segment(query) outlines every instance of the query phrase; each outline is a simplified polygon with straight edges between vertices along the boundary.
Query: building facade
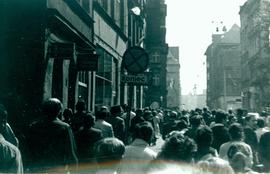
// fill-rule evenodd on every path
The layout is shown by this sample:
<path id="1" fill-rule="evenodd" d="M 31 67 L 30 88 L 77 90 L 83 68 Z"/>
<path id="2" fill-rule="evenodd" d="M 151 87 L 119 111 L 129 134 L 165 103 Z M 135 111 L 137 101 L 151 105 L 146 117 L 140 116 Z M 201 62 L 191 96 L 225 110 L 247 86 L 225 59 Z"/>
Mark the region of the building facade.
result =
<path id="1" fill-rule="evenodd" d="M 143 45 L 145 32 L 144 6 L 146 2 L 143 0 L 46 0 L 42 1 L 26 0 L 3 0 L 0 4 L 1 19 L 0 34 L 0 71 L 2 75 L 0 77 L 0 102 L 6 106 L 9 114 L 9 121 L 20 141 L 22 150 L 24 143 L 24 134 L 29 124 L 40 117 L 40 106 L 43 101 L 48 98 L 53 97 L 59 98 L 63 104 L 63 108 L 70 108 L 74 110 L 76 102 L 80 99 L 86 100 L 87 110 L 94 111 L 98 107 L 102 105 L 112 106 L 113 105 L 126 103 L 130 97 L 130 93 L 129 86 L 121 83 L 120 78 L 122 73 L 126 73 L 122 65 L 122 56 L 127 48 L 134 45 Z M 143 94 L 141 87 L 134 87 L 133 99 L 135 103 L 142 104 L 142 95 L 137 95 L 137 93 Z M 133 9 L 136 6 L 140 13 Z"/>
<path id="2" fill-rule="evenodd" d="M 207 71 L 207 106 L 212 109 L 224 109 L 222 110 L 235 109 L 240 108 L 242 104 L 241 101 L 241 85 L 240 80 L 241 80 L 240 57 L 240 29 L 238 25 L 233 25 L 232 28 L 224 33 L 217 33 L 212 35 L 212 44 L 208 46 L 205 55 L 206 55 Z"/>
<path id="3" fill-rule="evenodd" d="M 168 52 L 167 61 L 167 65 L 166 70 L 167 68 L 167 79 L 166 77 L 167 83 L 167 108 L 178 109 L 179 111 L 181 104 L 181 93 L 180 88 L 181 90 L 180 81 L 180 71 L 179 52 L 179 47 L 169 47 Z"/>
<path id="4" fill-rule="evenodd" d="M 164 0 L 147 0 L 147 12 L 146 21 L 147 25 L 146 32 L 145 47 L 149 55 L 150 61 L 149 66 L 149 70 L 153 75 L 152 85 L 145 88 L 145 106 L 149 106 L 154 103 L 158 103 L 162 107 L 167 107 L 167 90 L 166 69 L 168 49 L 168 45 L 165 40 L 166 34 L 166 23 L 167 7 Z"/>
<path id="5" fill-rule="evenodd" d="M 270 104 L 270 70 L 270 62 L 269 55 L 270 57 L 269 46 L 269 38 L 270 16 L 269 7 L 270 5 L 270 1 L 266 0 L 249 0 L 240 8 L 241 32 L 241 46 L 242 82 L 243 104 L 243 108 L 251 111 L 258 112 L 264 110 L 269 110 Z"/>

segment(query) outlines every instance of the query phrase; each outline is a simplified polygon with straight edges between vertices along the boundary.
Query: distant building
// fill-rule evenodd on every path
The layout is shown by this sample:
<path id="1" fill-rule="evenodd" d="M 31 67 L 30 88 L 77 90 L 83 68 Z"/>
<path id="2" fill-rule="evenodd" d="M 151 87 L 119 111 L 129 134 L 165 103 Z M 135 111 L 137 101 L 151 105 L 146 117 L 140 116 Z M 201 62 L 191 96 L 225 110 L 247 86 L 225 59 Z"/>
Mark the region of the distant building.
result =
<path id="1" fill-rule="evenodd" d="M 179 47 L 169 47 L 167 59 L 167 108 L 180 108 L 180 103 L 181 93 L 180 88 L 181 90 L 180 83 L 180 71 L 179 52 Z"/>
<path id="2" fill-rule="evenodd" d="M 250 111 L 257 111 L 268 110 L 270 106 L 270 69 L 269 58 L 270 54 L 269 33 L 270 17 L 270 13 L 269 9 L 270 1 L 266 0 L 247 0 L 245 4 L 241 8 L 239 13 L 241 22 L 241 46 L 242 78 L 243 107 Z"/>
<path id="3" fill-rule="evenodd" d="M 212 34 L 212 44 L 208 46 L 205 55 L 207 56 L 206 60 L 207 64 L 207 106 L 211 109 L 221 109 L 225 110 L 232 109 L 236 109 L 242 106 L 241 99 L 241 87 L 240 54 L 240 28 L 235 23 L 228 32 L 217 34 Z"/>
<path id="4" fill-rule="evenodd" d="M 149 106 L 153 103 L 159 103 L 160 106 L 167 106 L 167 90 L 166 69 L 167 61 L 168 45 L 165 40 L 166 38 L 166 23 L 167 7 L 164 0 L 147 0 L 147 12 L 146 23 L 147 25 L 146 30 L 145 47 L 149 55 L 150 60 L 149 65 L 149 70 L 153 75 L 153 81 L 151 86 L 146 87 L 145 94 L 145 106 Z"/>
<path id="5" fill-rule="evenodd" d="M 181 98 L 181 105 L 180 109 L 183 110 L 183 109 L 186 110 L 194 110 L 195 108 L 199 108 L 201 109 L 206 106 L 206 95 L 205 90 L 203 94 L 196 94 L 196 95 L 189 93 L 191 94 L 186 95 L 182 95 Z"/>

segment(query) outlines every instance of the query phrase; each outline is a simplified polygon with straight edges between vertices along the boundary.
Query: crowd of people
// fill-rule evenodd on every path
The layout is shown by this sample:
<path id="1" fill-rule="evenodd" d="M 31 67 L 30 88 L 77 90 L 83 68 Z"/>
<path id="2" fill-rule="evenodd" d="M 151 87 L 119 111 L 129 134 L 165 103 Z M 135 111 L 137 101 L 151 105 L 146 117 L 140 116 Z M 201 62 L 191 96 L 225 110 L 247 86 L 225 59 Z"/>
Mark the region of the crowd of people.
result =
<path id="1" fill-rule="evenodd" d="M 86 110 L 86 103 L 82 100 L 78 101 L 74 112 L 70 108 L 63 109 L 61 101 L 55 98 L 50 98 L 41 105 L 42 117 L 30 124 L 26 141 L 30 151 L 29 157 L 25 161 L 20 152 L 20 144 L 7 121 L 8 113 L 4 106 L 0 104 L 0 173 L 75 173 L 116 174 L 145 173 L 149 174 L 160 173 L 186 173 L 190 174 L 201 173 L 222 173 L 226 174 L 241 173 L 270 173 L 270 116 L 264 112 L 260 114 L 248 113 L 241 109 L 225 111 L 215 110 L 210 111 L 206 108 L 201 109 L 197 108 L 191 111 L 162 109 L 152 109 L 147 107 L 142 109 L 131 109 L 128 105 L 105 106 L 97 107 L 94 113 Z M 162 139 L 162 148 L 157 151 L 150 147 L 156 145 L 157 139 Z"/>

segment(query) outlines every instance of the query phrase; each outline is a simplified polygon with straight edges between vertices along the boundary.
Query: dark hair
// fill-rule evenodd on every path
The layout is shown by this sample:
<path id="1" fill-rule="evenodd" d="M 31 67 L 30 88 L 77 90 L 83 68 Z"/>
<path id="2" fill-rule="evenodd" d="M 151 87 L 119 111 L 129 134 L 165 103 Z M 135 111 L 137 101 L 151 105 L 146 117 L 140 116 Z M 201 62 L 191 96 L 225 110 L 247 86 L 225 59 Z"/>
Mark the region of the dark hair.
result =
<path id="1" fill-rule="evenodd" d="M 260 117 L 260 118 L 257 119 L 257 125 L 260 129 L 261 128 L 265 127 L 265 120 L 264 119 Z"/>
<path id="2" fill-rule="evenodd" d="M 91 112 L 87 112 L 83 118 L 84 120 L 84 124 L 86 128 L 89 128 L 93 126 L 95 122 L 95 118 L 93 114 Z"/>
<path id="3" fill-rule="evenodd" d="M 241 124 L 237 123 L 234 123 L 229 126 L 229 130 L 228 130 L 231 140 L 239 140 L 243 138 L 243 126 Z"/>
<path id="4" fill-rule="evenodd" d="M 110 110 L 111 115 L 116 116 L 116 115 L 119 116 L 123 111 L 122 107 L 119 105 L 114 105 L 116 106 L 112 106 Z"/>
<path id="5" fill-rule="evenodd" d="M 49 117 L 52 118 L 56 118 L 60 113 L 62 108 L 62 104 L 59 99 L 55 98 L 49 98 L 49 99 L 43 102 L 42 107 L 42 111 L 44 115 Z"/>
<path id="6" fill-rule="evenodd" d="M 99 119 L 103 119 L 103 120 L 108 117 L 109 117 L 110 113 L 108 111 L 102 110 L 104 111 L 97 111 L 96 114 L 96 118 Z"/>
<path id="7" fill-rule="evenodd" d="M 196 142 L 198 145 L 199 146 L 205 146 L 210 147 L 212 143 L 213 139 L 213 133 L 211 129 L 207 126 L 201 126 L 197 129 L 196 134 L 196 139 L 195 137 Z"/>
<path id="8" fill-rule="evenodd" d="M 125 147 L 124 143 L 120 140 L 119 139 L 110 137 L 111 138 L 105 138 L 100 140 L 94 144 L 94 148 L 96 161 L 100 163 L 103 162 L 107 162 L 109 161 L 114 162 L 122 159 L 122 157 L 125 151 Z"/>
<path id="9" fill-rule="evenodd" d="M 64 108 L 63 115 L 65 119 L 69 119 L 73 116 L 73 112 L 71 108 L 66 108 L 65 110 Z"/>
<path id="10" fill-rule="evenodd" d="M 86 108 L 86 104 L 84 100 L 80 99 L 77 103 L 76 106 L 76 110 L 79 111 L 84 111 Z"/>
<path id="11" fill-rule="evenodd" d="M 200 115 L 194 115 L 190 117 L 190 124 L 195 127 L 199 127 L 197 126 L 201 125 L 203 117 Z"/>
<path id="12" fill-rule="evenodd" d="M 186 136 L 184 136 L 181 132 L 177 131 L 174 131 L 170 133 L 168 138 L 166 140 L 157 158 L 159 160 L 167 160 L 187 162 L 187 163 L 191 162 L 192 159 L 196 150 L 196 145 L 194 141 Z"/>
<path id="13" fill-rule="evenodd" d="M 188 123 L 183 119 L 179 121 L 176 123 L 176 129 L 178 130 L 182 130 L 186 128 L 188 128 Z"/>
<path id="14" fill-rule="evenodd" d="M 227 119 L 227 115 L 224 111 L 220 110 L 218 110 L 217 112 L 216 110 L 215 117 L 215 122 L 217 123 L 221 123 L 225 120 Z"/>
<path id="15" fill-rule="evenodd" d="M 150 143 L 151 139 L 153 135 L 153 128 L 150 122 L 146 121 L 140 123 L 137 123 L 135 126 L 135 132 L 134 137 L 137 138 L 142 139 L 148 143 Z"/>

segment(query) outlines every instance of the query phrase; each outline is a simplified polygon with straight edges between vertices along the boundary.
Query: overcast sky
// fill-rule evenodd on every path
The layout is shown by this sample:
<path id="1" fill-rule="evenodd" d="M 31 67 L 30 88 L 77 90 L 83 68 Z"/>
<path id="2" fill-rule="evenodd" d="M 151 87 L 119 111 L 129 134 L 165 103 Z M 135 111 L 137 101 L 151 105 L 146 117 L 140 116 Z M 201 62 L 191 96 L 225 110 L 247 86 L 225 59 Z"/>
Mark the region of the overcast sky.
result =
<path id="1" fill-rule="evenodd" d="M 187 94 L 194 91 L 193 90 L 194 85 L 196 84 L 198 94 L 202 93 L 203 89 L 206 89 L 206 75 L 205 58 L 204 54 L 209 44 L 211 44 L 211 35 L 215 30 L 216 26 L 219 26 L 221 22 L 229 29 L 236 23 L 240 26 L 240 19 L 239 14 L 240 6 L 247 0 L 165 0 L 167 7 L 166 28 L 167 26 L 166 42 L 171 46 L 179 46 L 180 59 L 181 69 L 180 73 L 181 79 L 182 94 Z"/>

